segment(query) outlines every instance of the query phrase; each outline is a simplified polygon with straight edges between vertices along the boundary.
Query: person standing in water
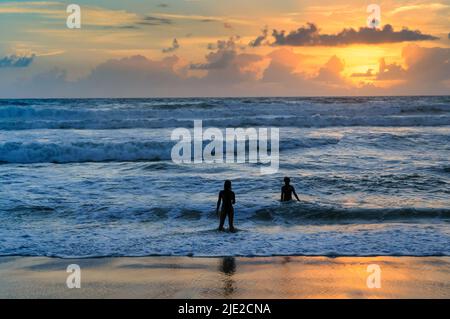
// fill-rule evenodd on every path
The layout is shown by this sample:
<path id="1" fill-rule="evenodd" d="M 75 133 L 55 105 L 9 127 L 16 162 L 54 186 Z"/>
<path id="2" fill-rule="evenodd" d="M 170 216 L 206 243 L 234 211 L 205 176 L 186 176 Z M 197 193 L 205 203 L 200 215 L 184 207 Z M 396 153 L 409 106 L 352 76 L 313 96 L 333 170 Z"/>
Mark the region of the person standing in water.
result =
<path id="1" fill-rule="evenodd" d="M 232 190 L 231 181 L 227 179 L 224 183 L 224 189 L 219 193 L 216 211 L 217 215 L 222 202 L 222 206 L 220 216 L 220 224 L 218 230 L 223 232 L 224 228 L 223 228 L 226 218 L 228 215 L 229 229 L 232 232 L 236 231 L 233 224 L 234 218 L 234 210 L 233 206 L 235 203 L 235 194 Z"/>
<path id="2" fill-rule="evenodd" d="M 282 187 L 281 192 L 281 202 L 291 201 L 292 199 L 292 195 L 293 193 L 297 201 L 300 201 L 298 197 L 294 187 L 291 185 L 290 184 L 290 179 L 289 177 L 285 177 L 284 180 L 285 185 Z"/>

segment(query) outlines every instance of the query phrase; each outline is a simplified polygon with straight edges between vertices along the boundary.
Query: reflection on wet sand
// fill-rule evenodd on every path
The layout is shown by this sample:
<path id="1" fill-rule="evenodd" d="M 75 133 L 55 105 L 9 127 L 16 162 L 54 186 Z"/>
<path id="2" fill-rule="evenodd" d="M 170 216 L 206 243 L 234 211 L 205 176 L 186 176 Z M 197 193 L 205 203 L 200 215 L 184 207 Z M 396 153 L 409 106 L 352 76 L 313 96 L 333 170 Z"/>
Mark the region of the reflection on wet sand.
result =
<path id="1" fill-rule="evenodd" d="M 223 297 L 228 298 L 226 297 L 231 297 L 233 293 L 235 290 L 233 276 L 235 274 L 236 270 L 236 261 L 234 257 L 225 257 L 220 260 L 219 271 L 223 274 L 222 278 L 223 284 L 223 293 L 224 291 Z"/>
<path id="2" fill-rule="evenodd" d="M 450 298 L 450 257 L 342 257 L 336 258 L 318 257 L 208 258 L 173 257 L 118 258 L 86 259 L 58 259 L 38 257 L 0 257 L 0 298 L 195 298 L 278 298 L 282 299 L 295 298 Z M 78 264 L 81 268 L 82 276 L 81 281 L 82 289 L 66 289 L 66 267 L 70 264 Z M 372 289 L 367 286 L 367 280 L 370 275 L 367 266 L 373 264 L 378 265 L 381 271 L 381 289 Z"/>

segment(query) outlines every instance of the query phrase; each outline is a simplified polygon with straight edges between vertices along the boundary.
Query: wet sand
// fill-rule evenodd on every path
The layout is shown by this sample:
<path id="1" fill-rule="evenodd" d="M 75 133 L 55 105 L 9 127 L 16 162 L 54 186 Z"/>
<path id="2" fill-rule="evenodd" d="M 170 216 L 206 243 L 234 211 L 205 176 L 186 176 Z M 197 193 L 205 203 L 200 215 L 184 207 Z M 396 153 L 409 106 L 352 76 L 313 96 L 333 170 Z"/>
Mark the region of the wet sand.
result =
<path id="1" fill-rule="evenodd" d="M 250 298 L 274 298 L 278 299 L 295 298 L 450 298 L 450 257 L 342 257 L 338 258 L 318 257 L 211 258 L 168 257 L 64 259 L 37 257 L 0 257 L 0 298 Z M 68 289 L 65 280 L 70 274 L 65 271 L 69 264 L 78 264 L 81 268 L 81 289 Z M 370 274 L 367 270 L 367 265 L 377 264 L 381 270 L 381 288 L 368 288 L 367 279 Z"/>

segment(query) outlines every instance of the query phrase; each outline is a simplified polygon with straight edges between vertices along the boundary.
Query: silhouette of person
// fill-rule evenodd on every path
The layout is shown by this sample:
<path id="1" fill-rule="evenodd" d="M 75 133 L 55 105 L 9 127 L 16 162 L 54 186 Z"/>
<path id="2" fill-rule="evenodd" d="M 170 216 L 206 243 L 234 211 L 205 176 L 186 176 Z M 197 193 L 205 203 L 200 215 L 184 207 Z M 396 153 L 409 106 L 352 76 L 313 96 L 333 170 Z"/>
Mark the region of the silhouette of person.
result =
<path id="1" fill-rule="evenodd" d="M 234 216 L 234 211 L 233 204 L 235 204 L 235 194 L 232 190 L 231 181 L 227 180 L 224 183 L 224 189 L 219 193 L 216 211 L 218 215 L 221 202 L 222 204 L 220 219 L 220 224 L 218 230 L 223 232 L 224 228 L 223 228 L 226 218 L 228 215 L 229 229 L 232 232 L 236 231 L 233 224 Z"/>
<path id="2" fill-rule="evenodd" d="M 294 187 L 291 185 L 290 184 L 290 179 L 289 177 L 285 177 L 284 180 L 285 185 L 283 187 L 282 185 L 281 194 L 281 202 L 291 201 L 292 199 L 292 195 L 293 193 L 297 201 L 300 201 L 298 197 Z"/>

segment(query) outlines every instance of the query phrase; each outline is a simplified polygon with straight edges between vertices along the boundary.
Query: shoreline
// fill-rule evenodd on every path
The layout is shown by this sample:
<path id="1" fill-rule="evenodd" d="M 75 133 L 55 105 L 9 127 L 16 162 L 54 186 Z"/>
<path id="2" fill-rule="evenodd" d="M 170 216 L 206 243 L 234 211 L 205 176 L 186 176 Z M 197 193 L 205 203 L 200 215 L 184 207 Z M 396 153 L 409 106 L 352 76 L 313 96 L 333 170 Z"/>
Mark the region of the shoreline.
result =
<path id="1" fill-rule="evenodd" d="M 450 257 L 405 257 L 384 256 L 358 257 L 297 256 L 251 257 L 104 257 L 67 259 L 63 258 L 6 256 L 0 258 L 0 298 L 163 298 L 228 299 L 271 298 L 275 299 L 318 298 L 450 298 Z M 70 264 L 79 265 L 81 270 L 81 289 L 68 289 L 66 283 L 67 277 L 72 274 L 65 271 Z M 367 279 L 371 274 L 368 270 L 368 265 L 379 265 L 381 288 L 368 288 Z"/>
<path id="2" fill-rule="evenodd" d="M 450 255 L 440 254 L 432 255 L 411 255 L 407 254 L 403 255 L 385 255 L 381 254 L 353 255 L 336 255 L 328 254 L 330 255 L 289 254 L 256 255 L 210 255 L 212 256 L 204 255 L 189 255 L 191 254 L 183 255 L 144 255 L 140 256 L 134 255 L 106 256 L 77 256 L 63 257 L 59 256 L 19 255 L 11 254 L 13 255 L 0 255 L 0 263 L 2 258 L 42 258 L 64 260 L 75 260 L 118 259 L 127 259 L 134 258 L 138 259 L 147 258 L 179 258 L 202 259 L 234 258 L 239 259 L 254 259 L 273 258 L 288 257 L 293 258 L 297 257 L 314 258 L 320 258 L 320 257 L 332 259 L 343 258 L 375 258 L 379 257 L 394 258 L 450 258 Z"/>

